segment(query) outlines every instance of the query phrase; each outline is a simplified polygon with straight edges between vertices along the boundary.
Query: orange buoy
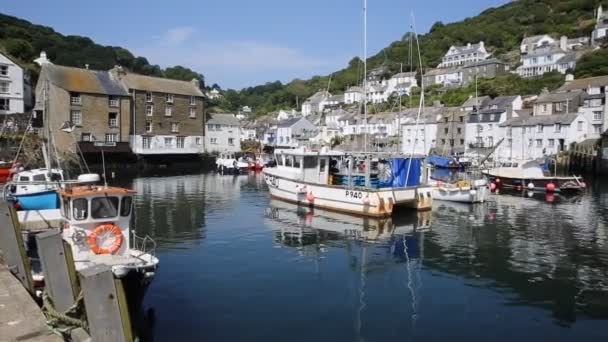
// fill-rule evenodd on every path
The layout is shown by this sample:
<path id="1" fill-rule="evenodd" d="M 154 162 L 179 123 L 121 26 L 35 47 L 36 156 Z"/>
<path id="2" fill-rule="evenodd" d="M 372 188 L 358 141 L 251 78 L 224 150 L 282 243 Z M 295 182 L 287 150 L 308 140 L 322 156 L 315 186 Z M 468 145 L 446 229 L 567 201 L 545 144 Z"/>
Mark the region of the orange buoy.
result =
<path id="1" fill-rule="evenodd" d="M 306 199 L 310 202 L 313 202 L 315 198 L 315 197 L 312 192 L 309 192 L 307 195 Z"/>
<path id="2" fill-rule="evenodd" d="M 105 223 L 97 226 L 89 236 L 87 241 L 93 253 L 98 254 L 115 254 L 119 250 L 123 243 L 124 237 L 120 228 L 116 225 L 112 223 Z M 111 245 L 107 248 L 103 248 L 99 246 L 98 241 L 98 236 L 106 232 L 110 232 L 114 236 L 114 240 Z"/>

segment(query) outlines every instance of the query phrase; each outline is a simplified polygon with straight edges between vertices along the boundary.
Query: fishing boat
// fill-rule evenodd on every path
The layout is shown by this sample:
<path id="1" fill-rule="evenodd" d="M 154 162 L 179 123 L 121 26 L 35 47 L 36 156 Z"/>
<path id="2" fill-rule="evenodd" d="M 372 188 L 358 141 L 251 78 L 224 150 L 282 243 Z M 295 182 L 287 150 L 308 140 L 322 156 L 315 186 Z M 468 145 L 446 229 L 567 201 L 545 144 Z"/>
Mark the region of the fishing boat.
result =
<path id="1" fill-rule="evenodd" d="M 58 169 L 54 169 L 38 168 L 40 169 L 25 170 L 19 171 L 13 176 L 13 180 L 7 184 L 8 195 L 6 192 L 5 197 L 11 195 L 15 200 L 15 207 L 20 210 L 34 210 L 55 209 L 59 208 L 59 198 L 57 190 L 64 178 L 62 170 Z"/>
<path id="2" fill-rule="evenodd" d="M 248 170 L 249 164 L 241 158 L 237 158 L 236 154 L 231 152 L 224 153 L 220 153 L 216 159 L 216 168 L 218 172 L 229 174 L 239 174 L 244 173 Z"/>
<path id="3" fill-rule="evenodd" d="M 333 151 L 318 152 L 301 149 L 277 149 L 275 153 L 276 167 L 263 169 L 264 177 L 272 197 L 294 203 L 324 209 L 365 216 L 378 217 L 390 216 L 397 207 L 406 207 L 421 210 L 430 210 L 432 206 L 432 186 L 422 185 L 423 177 L 422 159 L 418 158 L 387 158 L 383 168 L 377 167 L 372 171 L 372 154 L 347 155 L 343 152 Z M 387 171 L 390 177 L 383 178 Z"/>
<path id="4" fill-rule="evenodd" d="M 491 168 L 482 172 L 487 175 L 492 183 L 491 187 L 499 189 L 503 188 L 519 190 L 519 191 L 526 190 L 538 192 L 546 192 L 568 194 L 579 193 L 586 189 L 586 184 L 581 177 L 573 176 L 558 176 L 550 172 L 548 167 L 547 160 L 539 159 L 533 160 L 524 160 L 504 162 L 497 167 Z"/>

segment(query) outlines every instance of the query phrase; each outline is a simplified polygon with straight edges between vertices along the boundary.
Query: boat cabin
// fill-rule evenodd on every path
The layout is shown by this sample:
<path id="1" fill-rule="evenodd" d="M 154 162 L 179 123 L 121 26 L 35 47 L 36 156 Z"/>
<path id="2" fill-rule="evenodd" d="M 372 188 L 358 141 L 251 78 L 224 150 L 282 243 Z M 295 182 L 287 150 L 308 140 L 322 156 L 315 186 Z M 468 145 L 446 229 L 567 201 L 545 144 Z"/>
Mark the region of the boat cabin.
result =
<path id="1" fill-rule="evenodd" d="M 53 169 L 49 170 L 45 168 L 21 171 L 20 171 L 14 175 L 10 190 L 12 194 L 19 195 L 43 192 L 56 189 L 59 182 L 64 181 L 63 171 L 59 169 Z"/>
<path id="2" fill-rule="evenodd" d="M 134 190 L 116 187 L 94 186 L 90 185 L 70 187 L 60 190 L 61 200 L 61 212 L 65 222 L 63 233 L 65 240 L 71 244 L 75 261 L 84 259 L 92 253 L 98 255 L 102 254 L 123 255 L 128 253 L 130 244 L 130 227 Z"/>
<path id="3" fill-rule="evenodd" d="M 525 179 L 540 178 L 551 177 L 550 172 L 544 167 L 544 162 L 536 160 L 515 160 L 513 161 L 503 162 L 498 167 L 491 170 L 492 175 L 509 178 Z"/>
<path id="4" fill-rule="evenodd" d="M 327 152 L 323 153 L 315 152 L 309 152 L 302 150 L 280 150 L 275 150 L 275 155 L 276 167 L 287 175 L 289 178 L 300 181 L 318 184 L 331 184 L 330 179 L 330 166 L 335 164 L 344 157 L 344 153 L 334 152 Z M 333 169 L 334 172 L 339 170 Z"/>

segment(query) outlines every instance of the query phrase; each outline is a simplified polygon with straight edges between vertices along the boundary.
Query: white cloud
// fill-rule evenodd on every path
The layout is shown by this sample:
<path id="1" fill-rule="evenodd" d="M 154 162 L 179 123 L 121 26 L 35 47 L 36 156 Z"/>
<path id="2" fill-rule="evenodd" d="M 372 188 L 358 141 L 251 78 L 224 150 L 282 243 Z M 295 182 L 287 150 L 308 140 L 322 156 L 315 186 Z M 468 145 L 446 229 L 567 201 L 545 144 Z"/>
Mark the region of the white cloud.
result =
<path id="1" fill-rule="evenodd" d="M 169 30 L 163 34 L 162 38 L 161 43 L 172 45 L 180 44 L 184 42 L 190 38 L 195 31 L 193 27 L 177 27 Z"/>

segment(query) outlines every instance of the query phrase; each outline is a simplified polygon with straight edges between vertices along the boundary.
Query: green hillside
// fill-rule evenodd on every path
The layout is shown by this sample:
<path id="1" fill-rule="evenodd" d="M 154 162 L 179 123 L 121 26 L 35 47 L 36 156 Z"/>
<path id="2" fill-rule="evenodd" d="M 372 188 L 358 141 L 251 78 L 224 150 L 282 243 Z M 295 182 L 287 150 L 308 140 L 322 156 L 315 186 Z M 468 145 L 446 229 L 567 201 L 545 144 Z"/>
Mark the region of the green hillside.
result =
<path id="1" fill-rule="evenodd" d="M 547 33 L 556 36 L 565 35 L 569 37 L 590 36 L 595 23 L 593 15 L 599 2 L 595 0 L 521 0 L 512 2 L 497 8 L 489 8 L 478 15 L 458 22 L 446 24 L 438 22 L 433 25 L 428 33 L 419 35 L 423 66 L 427 68 L 436 66 L 451 45 L 483 40 L 491 53 L 497 57 L 512 60 L 513 53 L 518 47 L 523 37 Z M 258 114 L 285 107 L 296 107 L 296 98 L 300 102 L 319 89 L 326 89 L 330 75 L 314 77 L 308 80 L 295 80 L 283 85 L 279 81 L 237 91 L 227 91 L 223 106 L 234 111 L 241 105 L 251 105 Z M 544 87 L 555 88 L 561 84 L 561 77 L 550 75 L 534 80 L 524 80 L 512 74 L 495 80 L 485 80 L 481 93 L 494 94 L 500 91 L 510 93 L 519 90 L 527 93 Z M 401 63 L 408 64 L 410 33 L 406 33 L 401 40 L 394 42 L 374 56 L 368 58 L 368 69 L 383 65 L 389 70 L 388 74 L 397 73 Z M 330 89 L 331 93 L 340 93 L 349 85 L 357 84 L 362 78 L 362 61 L 358 58 L 353 58 L 345 68 L 332 74 Z M 443 95 L 436 94 L 435 99 L 443 100 L 447 105 L 456 104 L 458 99 L 469 95 L 472 89 L 462 89 Z M 607 53 L 595 52 L 596 57 L 584 64 L 608 64 Z M 599 73 L 602 69 L 585 66 L 586 72 L 580 74 L 587 76 Z M 409 19 L 404 12 L 404 21 Z"/>
<path id="2" fill-rule="evenodd" d="M 204 81 L 203 75 L 184 67 L 179 66 L 163 69 L 157 65 L 150 64 L 146 58 L 133 55 L 130 51 L 121 47 L 99 45 L 89 38 L 80 36 L 63 35 L 46 26 L 36 25 L 24 20 L 14 17 L 5 15 L 0 13 L 0 49 L 14 59 L 33 71 L 35 77 L 37 73 L 37 68 L 32 61 L 39 56 L 40 51 L 46 51 L 49 59 L 56 64 L 79 67 L 83 67 L 88 63 L 91 69 L 106 70 L 117 64 L 122 65 L 132 71 L 142 74 L 184 80 L 190 80 L 194 78 Z"/>

